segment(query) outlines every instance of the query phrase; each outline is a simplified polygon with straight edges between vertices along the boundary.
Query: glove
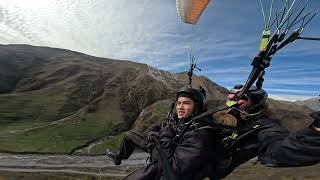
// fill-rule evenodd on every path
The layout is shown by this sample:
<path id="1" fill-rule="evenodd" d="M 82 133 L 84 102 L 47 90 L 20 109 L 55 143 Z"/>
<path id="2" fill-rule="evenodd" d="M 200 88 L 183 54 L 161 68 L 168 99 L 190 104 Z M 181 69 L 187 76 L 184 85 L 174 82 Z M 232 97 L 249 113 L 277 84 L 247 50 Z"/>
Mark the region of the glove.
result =
<path id="1" fill-rule="evenodd" d="M 168 125 L 165 127 L 163 127 L 163 129 L 160 134 L 159 141 L 161 145 L 165 148 L 171 147 L 170 146 L 172 142 L 175 137 L 175 131 L 173 127 L 171 126 L 173 125 Z"/>
<path id="2" fill-rule="evenodd" d="M 314 122 L 314 127 L 319 128 L 320 128 L 320 117 L 318 120 L 317 118 Z"/>
<path id="3" fill-rule="evenodd" d="M 314 120 L 313 124 L 312 122 L 313 127 L 320 128 L 320 111 L 316 111 L 318 112 L 314 112 L 309 115 L 314 119 Z"/>
<path id="4" fill-rule="evenodd" d="M 153 138 L 159 138 L 159 132 L 157 131 L 151 131 L 146 134 L 147 139 L 151 142 L 153 141 Z"/>

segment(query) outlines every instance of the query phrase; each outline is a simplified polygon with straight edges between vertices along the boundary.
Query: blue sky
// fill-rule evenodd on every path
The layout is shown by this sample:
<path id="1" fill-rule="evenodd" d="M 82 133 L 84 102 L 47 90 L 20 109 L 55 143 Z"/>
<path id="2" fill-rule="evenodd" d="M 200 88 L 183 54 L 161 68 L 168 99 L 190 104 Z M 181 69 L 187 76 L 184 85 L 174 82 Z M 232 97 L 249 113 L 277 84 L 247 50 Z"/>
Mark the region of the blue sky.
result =
<path id="1" fill-rule="evenodd" d="M 197 42 L 198 65 L 202 72 L 197 71 L 196 75 L 203 75 L 223 86 L 230 87 L 235 84 L 244 83 L 251 69 L 250 62 L 257 53 L 260 39 L 263 28 L 263 21 L 258 0 L 211 0 L 196 26 L 192 26 L 182 22 L 177 15 L 175 1 L 171 0 L 73 0 L 0 0 L 0 44 L 28 44 L 69 49 L 96 56 L 128 60 L 144 63 L 165 70 L 173 72 L 188 71 L 188 63 L 187 54 L 196 36 Z M 272 58 L 271 65 L 266 72 L 264 87 L 270 94 L 291 99 L 303 99 L 317 96 L 320 92 L 320 42 L 299 40 L 288 46 Z M 308 25 L 303 35 L 308 36 L 320 37 L 320 15 Z M 320 2 L 316 0 L 311 0 L 310 8 L 320 7 Z M 262 0 L 267 7 L 269 0 Z M 274 0 L 278 3 L 284 0 Z"/>

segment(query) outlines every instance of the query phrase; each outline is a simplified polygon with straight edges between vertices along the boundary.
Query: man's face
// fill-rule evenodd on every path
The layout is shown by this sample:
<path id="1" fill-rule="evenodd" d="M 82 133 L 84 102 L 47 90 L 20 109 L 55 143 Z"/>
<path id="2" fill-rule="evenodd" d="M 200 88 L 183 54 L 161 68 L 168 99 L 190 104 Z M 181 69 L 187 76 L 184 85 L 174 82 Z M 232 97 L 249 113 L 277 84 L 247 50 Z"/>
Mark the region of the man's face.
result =
<path id="1" fill-rule="evenodd" d="M 239 108 L 243 110 L 247 110 L 252 104 L 252 102 L 250 98 L 247 98 L 249 99 L 240 104 Z"/>
<path id="2" fill-rule="evenodd" d="M 187 118 L 192 115 L 193 111 L 194 113 L 195 104 L 193 100 L 187 97 L 180 97 L 177 99 L 176 106 L 176 111 L 178 118 L 178 119 Z"/>
<path id="3" fill-rule="evenodd" d="M 252 104 L 252 102 L 250 98 L 246 99 L 248 100 L 241 99 L 237 101 L 238 104 L 240 109 L 245 110 L 251 106 Z M 228 98 L 226 99 L 231 100 L 235 97 L 235 94 L 230 94 L 232 93 L 228 94 Z"/>

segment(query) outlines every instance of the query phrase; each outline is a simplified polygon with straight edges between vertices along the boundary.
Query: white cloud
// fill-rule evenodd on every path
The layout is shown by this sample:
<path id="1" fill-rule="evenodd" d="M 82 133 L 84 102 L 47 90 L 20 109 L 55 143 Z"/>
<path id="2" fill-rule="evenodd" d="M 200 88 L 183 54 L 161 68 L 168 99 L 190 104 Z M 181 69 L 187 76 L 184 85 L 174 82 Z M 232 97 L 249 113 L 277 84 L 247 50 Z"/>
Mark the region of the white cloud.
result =
<path id="1" fill-rule="evenodd" d="M 276 79 L 275 78 L 271 79 L 268 79 L 268 83 L 272 84 L 285 85 L 296 85 L 298 84 L 302 86 L 305 85 L 316 85 L 320 84 L 320 77 L 314 76 L 316 77 L 295 76 L 291 76 L 293 77 L 282 78 L 280 77 Z"/>
<path id="2" fill-rule="evenodd" d="M 175 0 L 139 0 L 133 1 L 125 0 L 0 0 L 0 42 L 5 44 L 20 43 L 69 49 L 96 56 L 136 61 L 159 68 L 176 72 L 181 71 L 186 71 L 189 65 L 187 54 L 196 34 L 197 40 L 197 47 L 199 58 L 198 63 L 203 72 L 199 72 L 220 83 L 228 86 L 239 83 L 244 83 L 251 69 L 250 63 L 258 50 L 262 27 L 258 3 L 231 0 L 215 1 L 208 6 L 195 29 L 181 22 L 176 12 Z M 295 56 L 304 57 L 301 61 L 308 62 L 313 57 L 319 57 L 320 44 L 316 42 L 309 42 L 299 40 L 281 51 L 273 58 L 271 67 L 266 72 L 266 84 L 270 84 L 279 89 L 279 85 L 313 85 L 319 87 L 319 78 L 316 72 L 308 72 L 312 67 L 317 70 L 320 62 L 316 60 L 312 63 L 301 65 Z M 310 25 L 310 31 L 306 31 L 306 36 L 317 35 L 319 27 L 319 19 Z M 289 75 L 283 76 L 287 71 Z M 269 76 L 272 71 L 272 78 Z M 290 76 L 292 72 L 296 73 Z"/>
<path id="3" fill-rule="evenodd" d="M 317 97 L 318 93 L 312 90 L 302 89 L 291 89 L 275 88 L 268 88 L 265 90 L 270 91 L 274 93 L 277 92 L 279 94 L 287 94 L 285 95 L 290 94 L 314 94 L 315 97 L 316 95 Z"/>
<path id="4" fill-rule="evenodd" d="M 316 97 L 314 96 L 309 96 L 293 95 L 277 95 L 269 94 L 269 98 L 277 100 L 290 101 L 292 102 L 297 101 L 305 100 L 310 99 Z"/>
<path id="5" fill-rule="evenodd" d="M 127 59 L 129 60 L 138 58 L 153 60 L 168 53 L 174 54 L 176 47 L 172 48 L 168 39 L 178 38 L 182 36 L 173 31 L 175 25 L 172 20 L 177 20 L 175 8 L 169 1 L 165 2 L 160 0 L 153 1 L 143 0 L 136 1 L 118 0 L 88 0 L 84 1 L 72 0 L 42 0 L 41 3 L 32 3 L 32 7 L 26 1 L 12 0 L 2 0 L 0 4 L 1 11 L 3 16 L 0 22 L 1 32 L 0 39 L 0 43 L 9 44 L 28 44 L 55 47 L 69 49 L 97 56 L 119 59 Z M 174 16 L 175 18 L 169 17 Z"/>

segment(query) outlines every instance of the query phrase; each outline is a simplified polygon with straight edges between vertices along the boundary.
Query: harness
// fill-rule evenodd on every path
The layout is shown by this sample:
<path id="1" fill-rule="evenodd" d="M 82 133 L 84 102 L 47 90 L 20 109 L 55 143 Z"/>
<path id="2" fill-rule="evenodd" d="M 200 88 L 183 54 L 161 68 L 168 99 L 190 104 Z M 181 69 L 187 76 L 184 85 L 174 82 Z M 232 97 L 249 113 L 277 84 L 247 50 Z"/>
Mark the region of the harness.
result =
<path id="1" fill-rule="evenodd" d="M 223 144 L 223 149 L 225 154 L 227 154 L 225 157 L 225 158 L 220 161 L 223 162 L 219 164 L 222 166 L 225 166 L 222 168 L 228 168 L 232 164 L 234 153 L 239 150 L 240 150 L 238 145 L 241 144 L 241 140 L 242 140 L 262 129 L 268 128 L 262 124 L 264 123 L 262 122 L 258 122 L 254 120 L 253 119 L 252 125 L 251 123 L 249 127 L 245 127 L 243 131 L 245 131 L 244 133 L 240 134 L 239 135 L 239 130 L 234 130 L 231 135 L 228 136 L 221 141 L 221 144 Z M 256 117 L 259 118 L 261 117 Z"/>

